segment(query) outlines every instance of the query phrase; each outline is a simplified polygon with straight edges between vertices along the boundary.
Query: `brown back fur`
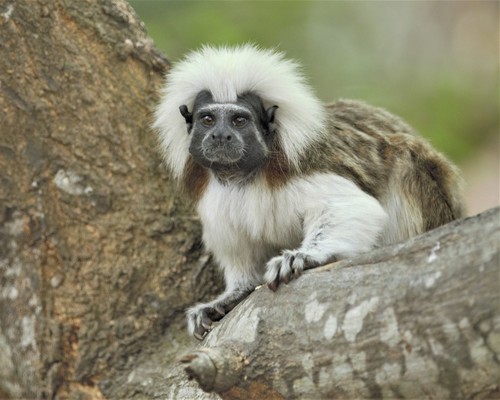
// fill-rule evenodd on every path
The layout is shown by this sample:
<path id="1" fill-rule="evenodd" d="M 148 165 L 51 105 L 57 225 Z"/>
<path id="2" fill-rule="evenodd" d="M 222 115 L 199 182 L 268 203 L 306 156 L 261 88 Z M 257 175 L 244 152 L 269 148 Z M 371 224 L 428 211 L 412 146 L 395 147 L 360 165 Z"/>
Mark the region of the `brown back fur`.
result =
<path id="1" fill-rule="evenodd" d="M 387 211 L 392 224 L 400 225 L 396 233 L 387 233 L 383 242 L 388 243 L 406 239 L 464 216 L 464 209 L 461 191 L 461 179 L 456 168 L 403 121 L 384 110 L 357 101 L 341 100 L 327 106 L 330 117 L 328 129 L 321 137 L 304 155 L 300 171 L 284 166 L 284 161 L 276 156 L 264 171 L 269 183 L 273 186 L 295 175 L 306 175 L 318 172 L 333 172 L 354 182 L 363 190 L 378 199 Z"/>

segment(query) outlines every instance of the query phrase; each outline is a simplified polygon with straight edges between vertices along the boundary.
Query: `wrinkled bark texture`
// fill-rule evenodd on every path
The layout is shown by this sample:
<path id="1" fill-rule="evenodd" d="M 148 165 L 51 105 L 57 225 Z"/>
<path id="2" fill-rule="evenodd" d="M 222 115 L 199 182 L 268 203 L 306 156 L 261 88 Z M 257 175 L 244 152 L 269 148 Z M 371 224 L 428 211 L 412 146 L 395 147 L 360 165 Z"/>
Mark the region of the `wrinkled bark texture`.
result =
<path id="1" fill-rule="evenodd" d="M 134 12 L 123 0 L 0 0 L 0 398 L 141 399 L 218 399 L 395 397 L 480 398 L 498 395 L 500 338 L 498 271 L 499 209 L 464 221 L 457 222 L 405 243 L 312 271 L 274 293 L 262 287 L 227 315 L 199 346 L 185 334 L 184 308 L 221 290 L 221 281 L 209 257 L 201 249 L 199 224 L 191 206 L 162 168 L 153 133 L 147 128 L 168 61 L 156 51 Z M 184 368 L 207 390 L 218 391 L 207 395 L 196 381 L 188 381 Z"/>
<path id="2" fill-rule="evenodd" d="M 475 217 L 452 223 L 409 241 L 313 270 L 274 293 L 264 287 L 258 289 L 234 310 L 207 336 L 202 346 L 181 358 L 188 374 L 196 379 L 204 390 L 217 391 L 223 399 L 257 399 L 261 398 L 290 399 L 376 398 L 439 399 L 487 399 L 500 397 L 500 300 L 499 275 L 500 209 L 496 208 Z M 179 393 L 183 393 L 185 382 L 179 382 Z"/>
<path id="3" fill-rule="evenodd" d="M 190 304 L 220 289 L 208 257 L 201 252 L 199 224 L 188 201 L 182 197 L 161 166 L 154 135 L 148 128 L 156 94 L 169 63 L 156 50 L 133 10 L 122 0 L 79 1 L 69 0 L 0 0 L 0 391 L 0 398 L 103 398 L 111 381 L 106 377 L 126 371 L 138 357 L 162 347 L 164 364 L 177 355 L 177 349 L 192 341 L 185 334 L 183 311 Z"/>

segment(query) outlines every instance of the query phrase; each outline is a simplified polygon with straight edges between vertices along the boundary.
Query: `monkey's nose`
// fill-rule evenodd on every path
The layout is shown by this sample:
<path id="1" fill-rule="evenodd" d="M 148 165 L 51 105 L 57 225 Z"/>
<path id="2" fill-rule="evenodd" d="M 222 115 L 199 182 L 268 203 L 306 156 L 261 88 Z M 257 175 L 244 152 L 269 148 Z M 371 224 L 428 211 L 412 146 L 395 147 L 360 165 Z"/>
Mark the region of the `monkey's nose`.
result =
<path id="1" fill-rule="evenodd" d="M 221 131 L 219 131 L 212 133 L 211 136 L 213 142 L 220 143 L 228 142 L 232 140 L 232 135 L 229 133 Z"/>

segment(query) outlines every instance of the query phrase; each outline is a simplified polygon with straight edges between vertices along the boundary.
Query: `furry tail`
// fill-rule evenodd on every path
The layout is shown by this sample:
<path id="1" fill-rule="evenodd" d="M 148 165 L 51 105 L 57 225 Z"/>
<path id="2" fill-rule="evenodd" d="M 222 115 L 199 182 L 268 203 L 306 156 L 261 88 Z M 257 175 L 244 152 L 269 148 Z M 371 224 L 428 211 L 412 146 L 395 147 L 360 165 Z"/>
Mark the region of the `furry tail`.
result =
<path id="1" fill-rule="evenodd" d="M 410 145 L 406 156 L 400 162 L 393 174 L 389 185 L 392 189 L 383 200 L 383 204 L 389 216 L 390 222 L 383 238 L 384 244 L 402 241 L 465 216 L 465 208 L 462 193 L 463 181 L 456 167 L 446 160 L 444 156 L 436 151 L 427 143 L 421 140 L 413 140 Z"/>

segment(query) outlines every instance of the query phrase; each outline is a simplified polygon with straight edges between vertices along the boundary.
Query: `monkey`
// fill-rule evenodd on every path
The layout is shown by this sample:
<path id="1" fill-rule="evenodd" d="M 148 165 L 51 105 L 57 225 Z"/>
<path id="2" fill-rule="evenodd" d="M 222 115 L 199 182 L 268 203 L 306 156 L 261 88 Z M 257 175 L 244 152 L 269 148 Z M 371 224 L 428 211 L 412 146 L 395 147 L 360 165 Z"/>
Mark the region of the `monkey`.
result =
<path id="1" fill-rule="evenodd" d="M 340 100 L 324 105 L 314 93 L 297 62 L 287 59 L 283 53 L 247 44 L 233 47 L 206 46 L 190 53 L 167 73 L 154 116 L 153 127 L 157 132 L 163 159 L 173 175 L 195 202 L 201 220 L 203 244 L 224 272 L 226 290 L 213 301 L 197 304 L 187 310 L 188 332 L 201 341 L 212 328 L 213 323 L 220 320 L 258 286 L 265 284 L 274 291 L 300 276 L 303 271 L 363 253 L 376 248 L 408 239 L 464 216 L 459 170 L 405 122 L 384 110 L 356 100 Z"/>

